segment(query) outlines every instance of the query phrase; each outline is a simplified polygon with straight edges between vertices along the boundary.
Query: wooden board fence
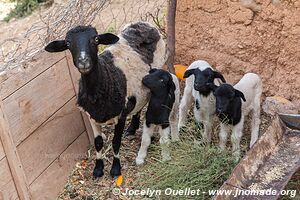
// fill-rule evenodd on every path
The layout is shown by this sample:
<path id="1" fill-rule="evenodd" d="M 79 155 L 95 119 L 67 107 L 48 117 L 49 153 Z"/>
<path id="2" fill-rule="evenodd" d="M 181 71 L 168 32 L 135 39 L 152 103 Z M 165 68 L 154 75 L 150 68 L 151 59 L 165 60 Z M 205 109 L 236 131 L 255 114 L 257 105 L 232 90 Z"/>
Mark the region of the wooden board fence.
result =
<path id="1" fill-rule="evenodd" d="M 55 199 L 63 187 L 71 170 L 74 166 L 77 160 L 84 156 L 87 149 L 88 144 L 93 143 L 93 138 L 91 128 L 87 117 L 76 108 L 76 98 L 79 75 L 74 68 L 69 56 L 65 53 L 51 54 L 44 52 L 35 57 L 33 61 L 29 63 L 25 69 L 15 69 L 1 75 L 0 78 L 0 200 L 22 199 L 26 200 L 33 199 L 41 200 Z"/>

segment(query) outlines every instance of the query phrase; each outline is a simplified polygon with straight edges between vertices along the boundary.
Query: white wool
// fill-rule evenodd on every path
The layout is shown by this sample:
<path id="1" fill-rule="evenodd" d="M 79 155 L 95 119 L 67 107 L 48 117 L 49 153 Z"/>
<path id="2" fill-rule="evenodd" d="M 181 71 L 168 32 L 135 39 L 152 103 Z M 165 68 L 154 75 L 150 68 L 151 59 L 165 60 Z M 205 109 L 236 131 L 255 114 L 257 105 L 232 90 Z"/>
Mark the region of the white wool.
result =
<path id="1" fill-rule="evenodd" d="M 112 53 L 114 57 L 114 62 L 115 66 L 120 68 L 126 76 L 127 82 L 127 97 L 132 96 L 136 96 L 136 105 L 134 109 L 129 115 L 133 115 L 140 111 L 144 106 L 148 103 L 150 95 L 150 90 L 143 85 L 142 82 L 143 77 L 149 72 L 150 66 L 143 61 L 138 53 L 128 45 L 128 42 L 124 38 L 119 35 L 119 42 L 111 46 L 106 49 Z M 156 50 L 154 53 L 154 57 L 152 65 L 155 63 L 155 68 L 161 68 L 164 64 L 165 60 L 163 59 L 165 55 L 165 46 L 161 35 L 161 39 L 157 42 Z"/>
<path id="2" fill-rule="evenodd" d="M 245 116 L 247 116 L 252 110 L 251 127 L 251 134 L 250 149 L 258 139 L 260 120 L 260 103 L 262 91 L 262 81 L 260 77 L 256 74 L 252 73 L 246 73 L 242 78 L 234 87 L 236 89 L 242 92 L 245 96 L 246 102 L 242 101 L 242 116 L 240 122 L 234 126 L 221 123 L 220 136 L 220 147 L 224 150 L 227 139 L 228 131 L 232 129 L 231 139 L 232 145 L 232 150 L 234 155 L 239 159 L 240 153 L 240 144 L 241 138 L 243 134 L 243 128 Z"/>
<path id="3" fill-rule="evenodd" d="M 184 93 L 180 103 L 179 110 L 179 119 L 178 130 L 183 126 L 184 126 L 186 121 L 187 115 L 193 103 L 198 100 L 200 107 L 199 111 L 196 108 L 194 105 L 194 115 L 197 122 L 202 122 L 204 126 L 203 138 L 205 142 L 211 142 L 211 136 L 213 119 L 215 111 L 215 98 L 212 92 L 206 97 L 199 94 L 199 92 L 194 89 L 194 75 L 189 76 L 191 77 L 186 78 L 185 85 Z M 192 63 L 186 70 L 199 68 L 202 71 L 208 68 L 214 70 L 206 61 L 202 60 L 197 60 Z M 219 86 L 219 81 L 215 78 L 215 84 Z"/>

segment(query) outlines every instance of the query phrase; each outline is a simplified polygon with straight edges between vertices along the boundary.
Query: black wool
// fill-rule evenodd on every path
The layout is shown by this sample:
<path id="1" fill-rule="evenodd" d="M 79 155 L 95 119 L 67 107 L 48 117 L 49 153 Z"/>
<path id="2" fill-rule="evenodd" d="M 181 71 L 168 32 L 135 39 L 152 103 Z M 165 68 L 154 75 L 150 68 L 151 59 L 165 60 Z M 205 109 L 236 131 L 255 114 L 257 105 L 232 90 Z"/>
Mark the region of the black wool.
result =
<path id="1" fill-rule="evenodd" d="M 242 98 L 244 102 L 246 100 L 243 93 L 238 90 L 235 89 L 232 85 L 228 84 L 223 84 L 219 86 L 220 87 L 213 85 L 209 85 L 210 88 L 214 91 L 214 95 L 216 98 L 216 112 L 221 122 L 230 124 L 235 125 L 239 123 L 241 119 L 242 113 Z"/>
<path id="2" fill-rule="evenodd" d="M 234 99 L 230 101 L 226 110 L 218 115 L 219 118 L 221 122 L 227 123 L 233 125 L 235 125 L 239 123 L 241 119 L 242 111 L 241 109 L 242 105 L 241 99 L 239 97 L 235 97 Z"/>
<path id="3" fill-rule="evenodd" d="M 150 89 L 151 93 L 150 101 L 146 113 L 146 124 L 149 128 L 150 124 L 161 125 L 163 129 L 169 126 L 169 118 L 173 105 L 175 101 L 175 91 L 176 87 L 170 74 L 164 70 L 152 69 L 149 75 L 145 76 L 143 80 L 143 84 Z"/>
<path id="4" fill-rule="evenodd" d="M 117 116 L 121 113 L 125 106 L 125 101 L 127 90 L 126 78 L 124 73 L 118 68 L 114 65 L 113 60 L 113 55 L 108 51 L 104 51 L 99 57 L 97 66 L 93 67 L 91 72 L 87 74 L 82 74 L 80 81 L 79 88 L 79 93 L 77 101 L 78 105 L 90 114 L 91 118 L 98 122 L 105 122 Z"/>
<path id="5" fill-rule="evenodd" d="M 126 29 L 125 28 L 122 32 L 122 37 L 126 39 L 130 47 L 134 49 L 137 53 L 141 55 L 142 60 L 147 64 L 149 65 L 153 63 L 154 53 L 156 49 L 157 43 L 160 39 L 160 35 L 157 29 L 144 22 L 140 22 L 129 25 Z"/>

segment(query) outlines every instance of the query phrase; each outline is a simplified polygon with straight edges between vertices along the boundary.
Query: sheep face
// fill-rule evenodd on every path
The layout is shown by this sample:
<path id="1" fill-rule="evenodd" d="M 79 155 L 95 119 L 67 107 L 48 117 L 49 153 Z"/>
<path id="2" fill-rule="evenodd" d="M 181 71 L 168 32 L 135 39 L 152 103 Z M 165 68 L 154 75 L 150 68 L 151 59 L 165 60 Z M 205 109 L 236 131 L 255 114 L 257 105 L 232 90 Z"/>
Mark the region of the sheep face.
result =
<path id="1" fill-rule="evenodd" d="M 216 112 L 218 115 L 227 113 L 233 110 L 233 106 L 239 106 L 240 108 L 241 102 L 240 98 L 242 98 L 245 102 L 246 100 L 243 93 L 238 90 L 234 89 L 235 88 L 231 85 L 227 84 L 223 84 L 218 87 L 214 85 L 209 85 L 210 88 L 214 91 L 214 95 L 216 98 Z"/>
<path id="2" fill-rule="evenodd" d="M 164 89 L 168 89 L 172 83 L 173 84 L 174 84 L 171 75 L 166 71 L 159 69 L 151 69 L 149 72 L 149 74 L 145 76 L 142 80 L 143 85 L 144 85 L 151 90 L 152 93 L 156 93 L 160 92 Z"/>
<path id="3" fill-rule="evenodd" d="M 210 83 L 213 83 L 215 78 L 219 78 L 224 82 L 226 82 L 222 74 L 218 72 L 214 71 L 210 68 L 208 68 L 202 71 L 200 69 L 196 68 L 197 69 L 193 69 L 187 70 L 184 74 L 184 78 L 188 78 L 189 76 L 194 75 L 195 79 L 194 80 L 194 89 L 198 91 L 202 94 L 204 95 L 208 95 L 211 91 L 210 87 L 208 87 L 209 82 Z"/>
<path id="4" fill-rule="evenodd" d="M 104 45 L 112 44 L 116 43 L 119 39 L 118 37 L 110 33 L 107 33 L 98 35 L 96 29 L 90 26 L 77 26 L 67 32 L 65 40 L 61 40 L 53 41 L 46 46 L 45 50 L 49 52 L 59 52 L 64 50 L 69 49 L 72 55 L 74 65 L 76 66 L 80 73 L 85 74 L 90 72 L 93 67 L 97 64 L 98 60 L 97 54 L 98 50 L 97 46 L 100 44 L 106 44 Z"/>

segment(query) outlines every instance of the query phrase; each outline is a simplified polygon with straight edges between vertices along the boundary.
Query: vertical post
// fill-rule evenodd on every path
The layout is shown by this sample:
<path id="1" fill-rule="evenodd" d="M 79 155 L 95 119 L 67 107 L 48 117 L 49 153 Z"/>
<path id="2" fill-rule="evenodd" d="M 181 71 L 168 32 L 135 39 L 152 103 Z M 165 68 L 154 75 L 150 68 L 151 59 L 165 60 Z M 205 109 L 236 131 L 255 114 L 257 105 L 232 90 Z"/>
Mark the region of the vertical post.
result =
<path id="1" fill-rule="evenodd" d="M 17 151 L 16 147 L 11 136 L 11 131 L 10 133 L 9 127 L 5 114 L 3 110 L 3 104 L 1 100 L 0 101 L 0 137 L 7 159 L 12 175 L 18 194 L 21 200 L 30 200 L 30 195 L 28 185 L 26 181 L 26 177 L 19 157 Z"/>
<path id="2" fill-rule="evenodd" d="M 167 64 L 166 62 L 169 71 L 174 74 L 175 74 L 174 64 L 175 56 L 175 24 L 176 12 L 177 0 L 168 0 L 168 4 L 167 23 L 167 46 L 169 55 L 168 57 Z"/>

